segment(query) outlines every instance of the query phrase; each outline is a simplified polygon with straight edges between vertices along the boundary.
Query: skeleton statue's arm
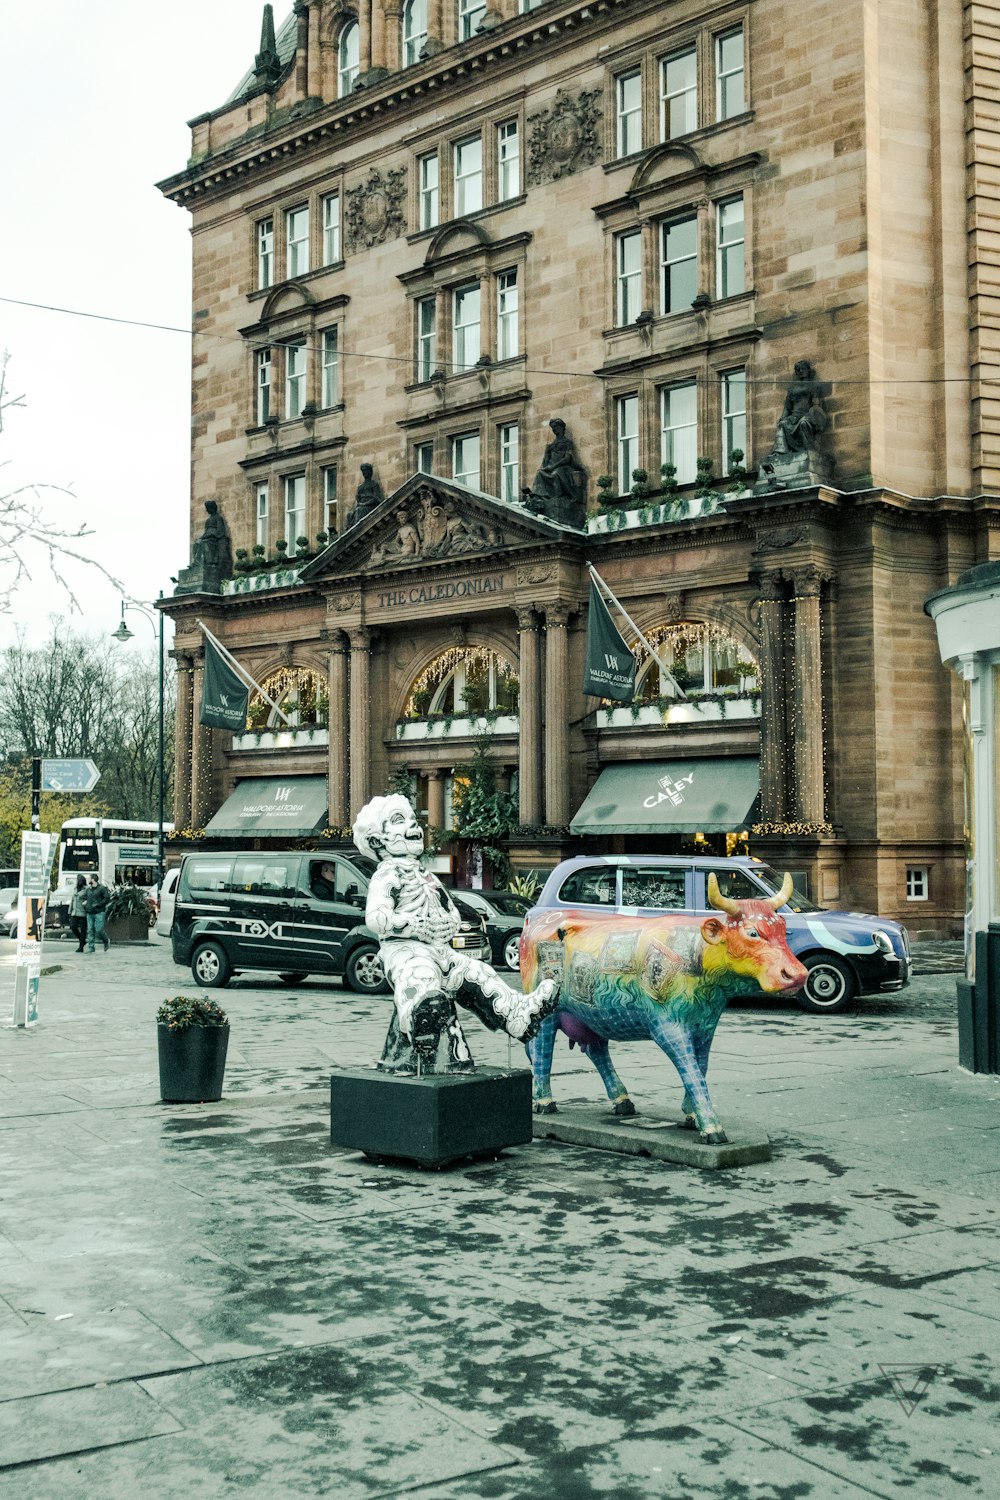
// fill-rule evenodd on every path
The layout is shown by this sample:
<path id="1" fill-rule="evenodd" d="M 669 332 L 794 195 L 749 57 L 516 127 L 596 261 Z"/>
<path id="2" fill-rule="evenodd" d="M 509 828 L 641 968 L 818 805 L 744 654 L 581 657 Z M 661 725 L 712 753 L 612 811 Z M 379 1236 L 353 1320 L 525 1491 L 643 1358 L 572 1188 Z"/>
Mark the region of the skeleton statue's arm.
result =
<path id="1" fill-rule="evenodd" d="M 410 936 L 410 918 L 397 910 L 397 900 L 402 884 L 400 875 L 391 862 L 386 859 L 378 868 L 370 881 L 366 904 L 365 922 L 380 938 Z"/>

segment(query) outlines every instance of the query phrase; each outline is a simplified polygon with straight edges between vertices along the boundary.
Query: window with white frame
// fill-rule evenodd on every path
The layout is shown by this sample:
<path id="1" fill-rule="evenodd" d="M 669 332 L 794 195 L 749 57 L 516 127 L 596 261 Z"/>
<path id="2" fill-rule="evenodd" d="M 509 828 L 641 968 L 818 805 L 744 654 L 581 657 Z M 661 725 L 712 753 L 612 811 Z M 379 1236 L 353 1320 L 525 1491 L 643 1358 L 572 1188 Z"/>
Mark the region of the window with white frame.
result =
<path id="1" fill-rule="evenodd" d="M 271 349 L 257 350 L 255 357 L 256 417 L 258 427 L 264 425 L 270 417 L 271 379 Z"/>
<path id="2" fill-rule="evenodd" d="M 418 226 L 421 231 L 435 227 L 439 221 L 439 159 L 436 151 L 422 156 L 418 160 Z"/>
<path id="3" fill-rule="evenodd" d="M 519 428 L 517 422 L 500 425 L 499 432 L 500 481 L 500 497 L 509 503 L 517 502 L 520 494 L 519 445 Z"/>
<path id="4" fill-rule="evenodd" d="M 697 49 L 691 45 L 668 55 L 660 61 L 660 140 L 666 142 L 696 129 L 698 124 L 697 103 Z"/>
<path id="5" fill-rule="evenodd" d="M 334 407 L 340 400 L 339 361 L 339 328 L 334 326 L 323 330 L 322 335 L 321 398 L 321 405 L 325 408 Z"/>
<path id="6" fill-rule="evenodd" d="M 697 384 L 692 380 L 664 387 L 660 394 L 661 439 L 661 463 L 674 466 L 677 484 L 688 484 L 694 482 L 697 472 Z"/>
<path id="7" fill-rule="evenodd" d="M 480 337 L 480 314 L 481 296 L 480 287 L 477 283 L 455 290 L 453 297 L 453 372 L 458 373 L 472 368 L 480 357 L 481 348 Z"/>
<path id="8" fill-rule="evenodd" d="M 454 147 L 454 217 L 462 217 L 480 210 L 483 205 L 482 137 L 477 135 L 456 143 Z"/>
<path id="9" fill-rule="evenodd" d="M 338 97 L 343 98 L 352 92 L 360 71 L 360 30 L 357 20 L 351 20 L 341 31 L 338 43 Z"/>
<path id="10" fill-rule="evenodd" d="M 716 117 L 720 122 L 744 112 L 745 107 L 743 27 L 739 26 L 715 37 Z"/>
<path id="11" fill-rule="evenodd" d="M 306 518 L 306 481 L 304 472 L 300 474 L 285 476 L 284 481 L 285 509 L 285 538 L 289 554 L 293 554 L 297 550 L 298 538 L 305 534 Z"/>
<path id="12" fill-rule="evenodd" d="M 434 446 L 433 441 L 424 441 L 416 444 L 413 451 L 413 468 L 415 473 L 420 472 L 431 475 L 434 471 Z"/>
<path id="13" fill-rule="evenodd" d="M 452 476 L 456 480 L 478 490 L 480 483 L 480 436 L 478 432 L 467 432 L 451 438 Z"/>
<path id="14" fill-rule="evenodd" d="M 417 343 L 416 376 L 417 380 L 423 382 L 430 380 L 437 366 L 437 304 L 434 295 L 418 300 L 416 307 L 416 323 Z"/>
<path id="15" fill-rule="evenodd" d="M 516 268 L 498 274 L 497 280 L 497 330 L 496 359 L 503 360 L 515 357 L 519 351 L 518 328 L 518 293 Z"/>
<path id="16" fill-rule="evenodd" d="M 269 544 L 269 486 L 267 482 L 257 483 L 255 491 L 255 532 L 256 544 L 266 550 Z"/>
<path id="17" fill-rule="evenodd" d="M 660 310 L 663 315 L 689 311 L 698 291 L 698 231 L 696 214 L 688 214 L 683 217 L 665 222 L 660 226 L 661 294 Z"/>
<path id="18" fill-rule="evenodd" d="M 340 198 L 338 193 L 326 195 L 322 200 L 323 224 L 323 265 L 333 265 L 341 260 L 341 231 Z"/>
<path id="19" fill-rule="evenodd" d="M 519 0 L 519 13 L 526 14 L 538 8 L 541 4 L 545 3 L 545 0 Z"/>
<path id="20" fill-rule="evenodd" d="M 322 468 L 322 487 L 324 527 L 330 538 L 336 535 L 338 519 L 338 470 L 337 465 L 330 465 Z"/>
<path id="21" fill-rule="evenodd" d="M 486 0 L 458 0 L 459 40 L 464 41 L 470 39 L 474 34 L 485 16 L 487 8 Z"/>
<path id="22" fill-rule="evenodd" d="M 403 11 L 403 66 L 410 66 L 418 62 L 427 40 L 428 30 L 428 11 L 427 0 L 406 0 Z"/>
<path id="23" fill-rule="evenodd" d="M 618 494 L 626 494 L 631 487 L 633 470 L 639 467 L 639 401 L 636 393 L 618 398 L 616 405 L 617 468 Z"/>
<path id="24" fill-rule="evenodd" d="M 306 399 L 307 349 L 304 341 L 285 344 L 285 420 L 293 420 L 301 415 Z"/>
<path id="25" fill-rule="evenodd" d="M 722 399 L 722 472 L 727 475 L 731 469 L 730 454 L 738 450 L 745 458 L 747 448 L 746 394 L 747 386 L 745 368 L 722 372 L 720 379 Z"/>
<path id="26" fill-rule="evenodd" d="M 274 224 L 273 217 L 268 217 L 257 222 L 257 288 L 262 289 L 269 288 L 274 282 Z"/>
<path id="27" fill-rule="evenodd" d="M 911 901 L 929 901 L 929 866 L 907 865 L 906 870 L 906 900 Z"/>
<path id="28" fill-rule="evenodd" d="M 498 200 L 502 202 L 517 196 L 520 191 L 520 172 L 518 123 L 516 119 L 500 123 L 496 130 L 497 148 Z"/>
<path id="29" fill-rule="evenodd" d="M 615 245 L 616 267 L 616 326 L 623 327 L 634 322 L 641 309 L 641 266 L 642 256 L 640 231 L 636 230 L 617 235 Z"/>
<path id="30" fill-rule="evenodd" d="M 717 248 L 716 293 L 720 299 L 744 292 L 746 284 L 745 267 L 745 247 L 744 206 L 743 195 L 732 198 L 718 203 L 716 207 L 717 229 Z"/>
<path id="31" fill-rule="evenodd" d="M 616 77 L 616 150 L 619 157 L 628 156 L 642 149 L 642 94 L 641 73 L 639 68 Z"/>
<path id="32" fill-rule="evenodd" d="M 290 210 L 286 214 L 286 275 L 289 279 L 306 274 L 309 270 L 309 210 L 306 204 Z"/>

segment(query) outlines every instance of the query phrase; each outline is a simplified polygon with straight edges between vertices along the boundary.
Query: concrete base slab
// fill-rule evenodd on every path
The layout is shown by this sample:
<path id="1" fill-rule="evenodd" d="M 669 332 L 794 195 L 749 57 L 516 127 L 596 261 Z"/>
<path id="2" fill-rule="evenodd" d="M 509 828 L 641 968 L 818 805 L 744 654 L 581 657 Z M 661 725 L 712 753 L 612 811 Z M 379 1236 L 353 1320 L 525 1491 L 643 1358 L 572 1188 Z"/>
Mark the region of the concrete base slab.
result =
<path id="1" fill-rule="evenodd" d="M 533 1118 L 533 1137 L 586 1146 L 621 1154 L 641 1156 L 709 1170 L 748 1165 L 768 1161 L 772 1156 L 771 1140 L 760 1127 L 748 1121 L 726 1117 L 727 1144 L 716 1146 L 703 1144 L 697 1133 L 683 1128 L 676 1118 L 649 1111 L 624 1120 L 609 1113 L 606 1105 L 560 1105 L 557 1114 L 536 1114 Z"/>

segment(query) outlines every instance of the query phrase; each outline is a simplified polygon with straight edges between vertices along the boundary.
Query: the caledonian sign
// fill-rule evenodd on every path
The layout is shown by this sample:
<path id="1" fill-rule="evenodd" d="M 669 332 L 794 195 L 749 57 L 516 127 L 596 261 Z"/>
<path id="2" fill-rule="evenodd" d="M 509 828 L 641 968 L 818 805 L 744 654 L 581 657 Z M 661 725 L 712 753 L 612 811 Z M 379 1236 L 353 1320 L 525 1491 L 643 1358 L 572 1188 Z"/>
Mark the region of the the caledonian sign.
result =
<path id="1" fill-rule="evenodd" d="M 498 574 L 454 580 L 421 583 L 380 592 L 378 596 L 378 607 L 384 610 L 437 602 L 498 595 L 504 592 L 504 574 Z"/>

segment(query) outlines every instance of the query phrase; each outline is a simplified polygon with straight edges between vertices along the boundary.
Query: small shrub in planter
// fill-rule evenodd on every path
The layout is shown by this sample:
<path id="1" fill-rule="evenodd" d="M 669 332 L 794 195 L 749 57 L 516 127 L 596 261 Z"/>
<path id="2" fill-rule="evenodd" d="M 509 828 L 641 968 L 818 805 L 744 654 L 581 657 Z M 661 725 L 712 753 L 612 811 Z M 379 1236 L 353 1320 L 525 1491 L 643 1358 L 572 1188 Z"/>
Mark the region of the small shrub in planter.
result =
<path id="1" fill-rule="evenodd" d="M 105 913 L 107 931 L 110 940 L 142 941 L 146 939 L 150 923 L 150 913 L 155 911 L 151 904 L 148 892 L 144 888 L 129 884 L 112 887 L 111 897 Z"/>
<path id="2" fill-rule="evenodd" d="M 229 1018 L 218 1004 L 205 998 L 176 996 L 163 1002 L 157 1012 L 158 1054 L 161 1099 L 165 1102 L 215 1102 L 221 1098 L 229 1036 Z"/>

